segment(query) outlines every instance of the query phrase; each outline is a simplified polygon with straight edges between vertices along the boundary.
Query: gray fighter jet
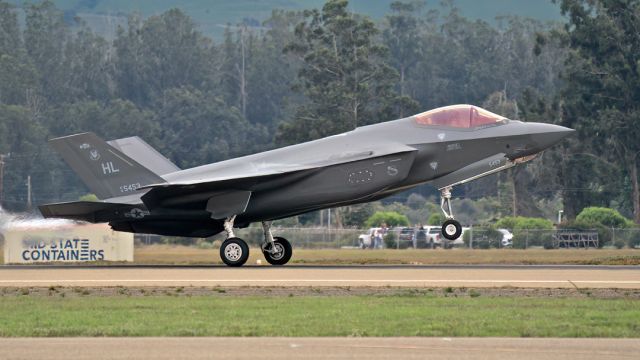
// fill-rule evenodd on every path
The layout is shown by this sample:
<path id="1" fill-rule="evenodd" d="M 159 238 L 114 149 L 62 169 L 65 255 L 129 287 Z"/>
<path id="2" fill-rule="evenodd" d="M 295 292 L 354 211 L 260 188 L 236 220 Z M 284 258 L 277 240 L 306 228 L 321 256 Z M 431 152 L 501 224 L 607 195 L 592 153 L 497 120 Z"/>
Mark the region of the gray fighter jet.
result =
<path id="1" fill-rule="evenodd" d="M 246 242 L 234 235 L 234 227 L 244 228 L 253 222 L 261 222 L 264 230 L 263 254 L 268 262 L 274 265 L 284 265 L 292 256 L 292 247 L 286 239 L 273 236 L 270 227 L 272 221 L 316 210 L 374 201 L 429 181 L 441 191 L 441 207 L 447 219 L 442 226 L 442 235 L 448 239 L 457 239 L 461 233 L 461 225 L 454 218 L 451 206 L 451 191 L 453 187 L 525 162 L 570 134 L 572 129 L 550 124 L 514 121 L 472 105 L 456 105 L 436 109 L 402 119 L 357 128 L 352 131 L 300 144 L 188 169 L 181 170 L 137 137 L 104 142 L 92 133 L 83 133 L 54 139 L 49 142 L 101 201 L 96 203 L 83 201 L 43 205 L 40 209 L 44 217 L 73 219 L 91 222 L 108 222 L 115 231 L 196 237 L 207 237 L 225 231 L 227 236 L 220 249 L 222 261 L 231 266 L 242 266 L 250 254 Z"/>

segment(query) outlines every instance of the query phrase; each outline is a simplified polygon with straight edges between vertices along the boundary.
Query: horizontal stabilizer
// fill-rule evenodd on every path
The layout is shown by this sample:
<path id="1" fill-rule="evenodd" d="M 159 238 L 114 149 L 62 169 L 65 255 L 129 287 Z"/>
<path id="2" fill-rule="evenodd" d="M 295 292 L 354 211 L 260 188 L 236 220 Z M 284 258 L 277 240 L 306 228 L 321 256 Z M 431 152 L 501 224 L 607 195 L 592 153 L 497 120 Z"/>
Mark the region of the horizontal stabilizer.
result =
<path id="1" fill-rule="evenodd" d="M 136 136 L 108 141 L 107 143 L 120 151 L 151 171 L 157 174 L 162 175 L 168 174 L 173 172 L 180 171 L 180 168 L 173 163 L 168 159 L 139 137 Z"/>
<path id="2" fill-rule="evenodd" d="M 95 215 L 99 212 L 106 211 L 129 205 L 123 204 L 98 202 L 80 201 L 71 202 L 43 205 L 38 207 L 44 218 L 62 218 L 86 221 L 91 222 L 98 222 Z"/>

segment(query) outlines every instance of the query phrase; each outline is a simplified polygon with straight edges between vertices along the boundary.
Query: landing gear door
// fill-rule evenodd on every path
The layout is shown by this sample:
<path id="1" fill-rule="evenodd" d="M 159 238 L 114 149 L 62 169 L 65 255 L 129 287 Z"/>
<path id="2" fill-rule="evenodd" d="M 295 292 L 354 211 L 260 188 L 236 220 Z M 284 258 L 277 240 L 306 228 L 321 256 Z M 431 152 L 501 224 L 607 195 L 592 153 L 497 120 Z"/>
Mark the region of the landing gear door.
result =
<path id="1" fill-rule="evenodd" d="M 432 185 L 439 189 L 450 187 L 462 184 L 497 172 L 511 167 L 516 164 L 507 158 L 504 153 L 499 153 L 464 167 L 445 176 L 436 179 L 431 182 Z"/>
<path id="2" fill-rule="evenodd" d="M 211 218 L 216 219 L 224 219 L 234 215 L 236 215 L 244 213 L 251 197 L 251 191 L 231 191 L 213 195 L 207 202 L 206 210 L 211 213 Z"/>

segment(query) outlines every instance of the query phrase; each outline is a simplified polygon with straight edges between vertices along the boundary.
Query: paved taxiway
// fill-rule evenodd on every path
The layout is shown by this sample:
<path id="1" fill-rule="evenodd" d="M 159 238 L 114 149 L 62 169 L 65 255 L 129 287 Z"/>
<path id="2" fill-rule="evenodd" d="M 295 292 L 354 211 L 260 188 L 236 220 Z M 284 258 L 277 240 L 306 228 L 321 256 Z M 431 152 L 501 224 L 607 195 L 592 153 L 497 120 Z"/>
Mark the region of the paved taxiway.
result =
<path id="1" fill-rule="evenodd" d="M 3 359 L 165 359 L 260 359 L 264 358 L 291 359 L 365 359 L 369 360 L 384 359 L 502 359 L 515 360 L 538 359 L 636 359 L 640 351 L 640 339 L 565 339 L 481 338 L 262 338 L 32 338 L 0 339 Z"/>
<path id="2" fill-rule="evenodd" d="M 412 287 L 497 287 L 590 288 L 617 288 L 640 289 L 640 267 L 634 266 L 330 266 L 326 267 L 292 266 L 277 267 L 267 266 L 258 266 L 239 268 L 218 267 L 124 266 L 109 267 L 105 266 L 22 266 L 14 267 L 0 267 L 0 287 L 69 286 L 283 286 L 385 286 Z"/>

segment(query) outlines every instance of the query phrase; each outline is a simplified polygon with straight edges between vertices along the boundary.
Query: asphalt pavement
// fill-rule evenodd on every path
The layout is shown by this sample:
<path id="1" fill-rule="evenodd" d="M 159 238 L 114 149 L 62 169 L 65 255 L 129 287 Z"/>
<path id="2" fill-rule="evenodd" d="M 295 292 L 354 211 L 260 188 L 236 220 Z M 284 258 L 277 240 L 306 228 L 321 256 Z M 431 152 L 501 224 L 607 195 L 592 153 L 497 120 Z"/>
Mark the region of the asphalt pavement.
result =
<path id="1" fill-rule="evenodd" d="M 15 267 L 0 267 L 0 287 L 83 286 L 222 286 L 230 287 L 237 286 L 351 286 L 442 287 L 514 287 L 537 288 L 613 288 L 640 289 L 640 267 L 626 266 L 459 266 L 454 267 L 442 266 L 419 267 L 413 266 L 341 266 L 319 267 L 297 266 L 258 266 L 238 268 L 220 267 L 181 267 L 151 266 L 101 267 L 97 266 Z"/>
<path id="2" fill-rule="evenodd" d="M 267 338 L 220 338 L 10 338 L 0 339 L 0 359 L 90 359 L 94 360 L 119 359 L 187 359 L 191 360 L 206 359 L 277 359 L 281 360 L 298 359 L 365 359 L 369 360 L 388 359 L 466 359 L 473 360 L 496 359 L 514 360 L 545 359 L 563 360 L 568 359 L 593 360 L 622 359 L 637 359 L 640 352 L 640 339 L 592 339 L 530 338 Z"/>

